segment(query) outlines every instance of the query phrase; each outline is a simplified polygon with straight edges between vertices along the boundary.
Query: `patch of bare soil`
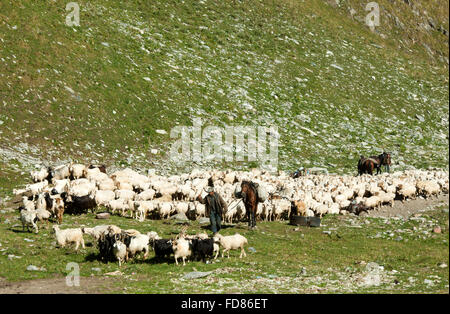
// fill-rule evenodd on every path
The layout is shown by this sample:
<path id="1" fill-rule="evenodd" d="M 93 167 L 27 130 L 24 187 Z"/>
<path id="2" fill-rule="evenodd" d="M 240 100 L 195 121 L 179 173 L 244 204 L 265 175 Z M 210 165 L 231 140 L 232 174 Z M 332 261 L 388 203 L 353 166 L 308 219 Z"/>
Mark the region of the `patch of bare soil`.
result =
<path id="1" fill-rule="evenodd" d="M 403 202 L 396 200 L 393 206 L 383 206 L 378 209 L 367 212 L 362 212 L 359 216 L 372 217 L 401 217 L 406 219 L 415 214 L 429 210 L 435 207 L 445 205 L 448 209 L 449 203 L 449 194 L 440 194 L 439 196 L 426 199 L 420 198 L 420 197 L 413 200 L 407 200 Z"/>
<path id="2" fill-rule="evenodd" d="M 59 278 L 29 280 L 18 282 L 9 282 L 3 278 L 0 278 L 0 295 L 3 294 L 101 294 L 118 292 L 119 288 L 114 289 L 112 284 L 115 278 L 105 277 L 80 277 L 79 286 L 67 286 L 65 277 L 58 277 Z"/>

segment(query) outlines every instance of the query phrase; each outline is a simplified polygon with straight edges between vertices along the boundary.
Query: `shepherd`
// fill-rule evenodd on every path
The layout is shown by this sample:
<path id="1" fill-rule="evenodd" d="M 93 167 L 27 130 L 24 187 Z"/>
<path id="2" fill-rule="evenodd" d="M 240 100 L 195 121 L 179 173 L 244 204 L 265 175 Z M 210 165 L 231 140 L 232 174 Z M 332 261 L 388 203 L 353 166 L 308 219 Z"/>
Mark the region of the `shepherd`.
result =
<path id="1" fill-rule="evenodd" d="M 209 186 L 206 187 L 205 190 L 208 194 L 203 199 L 200 194 L 197 199 L 201 204 L 205 204 L 206 210 L 206 215 L 209 215 L 210 219 L 211 226 L 211 230 L 214 235 L 221 230 L 222 213 L 227 211 L 227 204 L 223 199 L 218 193 L 214 191 L 214 189 L 211 178 L 210 178 L 209 182 Z"/>

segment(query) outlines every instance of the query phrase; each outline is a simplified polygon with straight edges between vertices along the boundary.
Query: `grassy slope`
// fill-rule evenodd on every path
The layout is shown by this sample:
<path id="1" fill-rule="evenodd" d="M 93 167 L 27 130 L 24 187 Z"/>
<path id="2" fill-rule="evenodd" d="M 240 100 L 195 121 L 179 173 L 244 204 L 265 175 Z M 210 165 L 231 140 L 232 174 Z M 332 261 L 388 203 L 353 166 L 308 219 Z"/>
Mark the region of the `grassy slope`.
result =
<path id="1" fill-rule="evenodd" d="M 237 293 L 448 293 L 448 268 L 437 267 L 442 263 L 449 265 L 449 253 L 448 212 L 443 212 L 442 207 L 421 214 L 423 222 L 415 220 L 401 220 L 328 215 L 323 219 L 321 228 L 310 228 L 302 227 L 297 231 L 285 222 L 258 222 L 258 231 L 249 231 L 244 223 L 223 229 L 220 233 L 227 235 L 239 232 L 248 238 L 247 257 L 240 260 L 236 251 L 232 251 L 229 259 L 220 259 L 216 263 L 189 262 L 186 267 L 174 265 L 174 260 L 154 260 L 152 251 L 146 261 L 130 261 L 119 270 L 124 274 L 118 278 L 115 286 L 118 292 L 151 293 Z M 78 253 L 74 252 L 73 247 L 55 248 L 55 239 L 49 230 L 41 229 L 38 235 L 21 231 L 22 227 L 16 219 L 16 212 L 4 215 L 11 223 L 0 223 L 0 277 L 13 281 L 41 278 L 52 278 L 67 274 L 66 263 L 79 262 L 81 276 L 100 275 L 118 270 L 117 263 L 104 264 L 97 260 L 98 249 L 89 244 L 92 240 L 86 235 L 87 247 Z M 147 220 L 142 223 L 126 218 L 113 216 L 110 222 L 125 228 L 133 228 L 145 232 L 154 230 L 164 237 L 172 237 L 180 231 L 181 226 L 169 221 Z M 381 286 L 359 287 L 365 274 L 365 263 L 375 262 L 384 267 Z M 92 214 L 78 216 L 65 216 L 62 228 L 77 227 L 82 225 L 91 226 L 98 224 Z M 192 280 L 182 280 L 183 275 L 194 270 L 215 272 L 207 278 Z M 187 233 L 193 234 L 205 230 L 196 223 L 192 223 Z M 47 268 L 45 272 L 25 271 L 28 265 Z M 439 234 L 429 233 L 435 225 L 441 226 L 443 232 Z M 425 279 L 435 282 L 430 286 L 426 284 Z M 22 258 L 7 259 L 11 254 Z M 324 230 L 331 230 L 331 235 L 323 234 Z M 248 247 L 252 247 L 257 251 L 253 252 Z M 100 268 L 99 272 L 91 268 Z M 364 226 L 358 229 L 355 225 Z"/>
<path id="2" fill-rule="evenodd" d="M 392 28 L 392 21 L 382 18 L 381 32 L 389 35 L 385 38 L 370 32 L 364 24 L 350 18 L 346 8 L 352 5 L 362 16 L 363 8 L 349 1 L 336 8 L 322 1 L 132 1 L 122 2 L 104 0 L 92 2 L 79 1 L 81 8 L 81 27 L 73 28 L 65 26 L 65 1 L 1 1 L 0 12 L 0 125 L 0 175 L 16 181 L 21 170 L 34 163 L 27 160 L 14 161 L 16 156 L 32 156 L 45 162 L 71 159 L 87 162 L 95 160 L 109 164 L 154 167 L 167 171 L 193 168 L 193 164 L 178 165 L 167 163 L 170 136 L 156 133 L 157 129 L 169 130 L 177 125 L 191 125 L 194 117 L 202 117 L 207 125 L 278 125 L 280 134 L 279 169 L 293 169 L 299 165 L 325 166 L 333 171 L 353 172 L 356 159 L 361 154 L 375 153 L 385 149 L 392 151 L 400 169 L 405 165 L 420 167 L 435 166 L 444 167 L 448 162 L 448 65 L 428 56 L 423 49 L 405 41 L 404 47 L 397 41 L 409 37 L 406 31 Z M 448 57 L 448 38 L 441 34 L 423 35 L 414 29 L 407 31 Z M 408 8 L 394 6 L 388 1 L 380 1 L 382 8 L 397 13 L 406 25 L 414 24 Z M 448 26 L 443 7 L 427 2 L 422 5 Z M 243 163 L 227 164 L 217 163 L 221 166 L 247 167 L 255 165 Z M 151 147 L 160 149 L 156 155 L 150 153 Z M 416 114 L 424 116 L 425 122 L 418 121 Z"/>

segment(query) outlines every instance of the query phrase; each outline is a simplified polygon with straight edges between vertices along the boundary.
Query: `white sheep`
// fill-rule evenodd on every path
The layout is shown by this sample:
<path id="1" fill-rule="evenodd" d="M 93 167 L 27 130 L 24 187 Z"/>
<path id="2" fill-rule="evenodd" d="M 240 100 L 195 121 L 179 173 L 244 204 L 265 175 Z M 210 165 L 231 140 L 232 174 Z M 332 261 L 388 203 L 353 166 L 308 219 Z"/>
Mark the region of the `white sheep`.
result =
<path id="1" fill-rule="evenodd" d="M 381 205 L 381 200 L 377 195 L 376 197 L 375 195 L 365 199 L 364 201 L 364 205 L 369 208 L 375 208 Z"/>
<path id="2" fill-rule="evenodd" d="M 144 234 L 137 234 L 136 236 L 132 237 L 132 238 L 129 245 L 127 249 L 129 258 L 130 257 L 132 257 L 136 255 L 141 252 L 144 252 L 144 259 L 147 258 L 149 251 L 149 243 L 150 239 L 148 235 Z"/>
<path id="3" fill-rule="evenodd" d="M 70 177 L 70 173 L 69 166 L 67 165 L 63 165 L 59 166 L 54 169 L 54 173 L 53 178 L 57 180 L 60 180 L 65 179 Z"/>
<path id="4" fill-rule="evenodd" d="M 113 245 L 113 253 L 119 263 L 119 267 L 120 267 L 122 262 L 128 260 L 128 251 L 126 245 L 120 241 L 116 241 Z"/>
<path id="5" fill-rule="evenodd" d="M 195 204 L 195 208 L 196 218 L 198 219 L 200 217 L 205 217 L 206 215 L 206 208 L 205 204 L 201 204 L 200 202 L 196 201 L 193 203 Z"/>
<path id="6" fill-rule="evenodd" d="M 189 209 L 189 203 L 183 202 L 176 202 L 174 205 L 175 210 L 177 214 L 183 213 L 181 214 L 186 214 Z"/>
<path id="7" fill-rule="evenodd" d="M 158 204 L 158 208 L 159 212 L 161 218 L 164 219 L 169 217 L 172 211 L 172 203 L 170 202 L 161 202 Z"/>
<path id="8" fill-rule="evenodd" d="M 69 195 L 81 197 L 84 196 L 91 194 L 91 192 L 96 191 L 96 186 L 94 182 L 89 182 L 87 183 L 83 184 L 79 184 L 73 185 L 72 183 L 69 189 Z"/>
<path id="9" fill-rule="evenodd" d="M 406 198 L 415 198 L 416 192 L 416 186 L 408 183 L 403 183 L 405 184 L 399 184 L 398 186 L 398 190 L 397 192 L 402 199 L 402 202 L 404 202 Z"/>
<path id="10" fill-rule="evenodd" d="M 217 233 L 214 237 L 214 242 L 219 242 L 223 249 L 222 252 L 222 258 L 224 257 L 224 253 L 227 252 L 228 254 L 228 259 L 229 257 L 229 251 L 232 250 L 241 249 L 240 259 L 242 256 L 246 257 L 246 252 L 245 254 L 244 246 L 248 243 L 247 239 L 243 236 L 237 233 L 235 235 L 229 236 L 221 236 L 223 235 Z"/>
<path id="11" fill-rule="evenodd" d="M 174 253 L 174 257 L 176 262 L 176 265 L 178 265 L 178 258 L 182 258 L 183 262 L 183 266 L 185 266 L 185 260 L 192 255 L 192 251 L 190 246 L 190 242 L 186 239 L 181 237 L 174 240 L 172 244 L 172 248 Z"/>
<path id="12" fill-rule="evenodd" d="M 120 190 L 115 190 L 115 196 L 118 200 L 119 198 L 124 200 L 127 202 L 134 199 L 136 193 L 134 191 L 130 190 L 122 189 L 118 189 Z"/>
<path id="13" fill-rule="evenodd" d="M 54 225 L 53 230 L 55 234 L 57 242 L 61 247 L 65 247 L 66 244 L 70 243 L 74 243 L 76 244 L 75 249 L 77 251 L 80 244 L 82 245 L 82 248 L 85 248 L 82 229 L 81 228 L 77 228 L 67 229 L 61 230 L 58 225 Z"/>
<path id="14" fill-rule="evenodd" d="M 429 180 L 427 181 L 418 181 L 416 185 L 418 193 L 420 193 L 424 195 L 426 197 L 439 194 L 440 190 L 440 185 L 436 182 Z"/>
<path id="15" fill-rule="evenodd" d="M 61 180 L 52 179 L 52 184 L 54 185 L 53 190 L 55 190 L 57 194 L 61 194 L 63 192 L 68 192 L 70 189 L 70 181 L 69 179 L 65 179 Z"/>
<path id="16" fill-rule="evenodd" d="M 115 199 L 116 195 L 114 192 L 115 191 L 105 190 L 97 190 L 95 193 L 95 201 L 98 206 L 102 205 L 105 206 L 111 201 Z"/>
<path id="17" fill-rule="evenodd" d="M 99 190 L 109 190 L 114 191 L 116 188 L 115 184 L 113 180 L 109 178 L 108 178 L 104 180 L 102 180 L 97 182 L 97 186 Z"/>
<path id="18" fill-rule="evenodd" d="M 145 201 L 152 200 L 154 197 L 156 193 L 156 191 L 152 189 L 148 189 L 146 190 L 145 190 L 135 196 L 135 200 L 138 201 Z"/>
<path id="19" fill-rule="evenodd" d="M 84 173 L 87 168 L 85 165 L 79 164 L 73 164 L 71 163 L 69 167 L 70 174 L 71 174 L 74 179 L 78 179 L 83 177 L 84 175 Z"/>
<path id="20" fill-rule="evenodd" d="M 32 178 L 34 183 L 40 182 L 47 178 L 49 174 L 48 169 L 44 167 L 38 171 L 34 171 L 30 172 L 30 174 Z"/>
<path id="21" fill-rule="evenodd" d="M 20 219 L 22 223 L 23 228 L 23 232 L 25 230 L 25 226 L 27 227 L 27 231 L 31 231 L 29 229 L 29 225 L 30 226 L 34 227 L 35 233 L 38 233 L 38 227 L 36 223 L 37 219 L 37 212 L 34 210 L 21 210 L 20 213 Z"/>
<path id="22" fill-rule="evenodd" d="M 82 233 L 87 234 L 93 237 L 96 242 L 99 240 L 102 235 L 107 233 L 110 230 L 112 230 L 114 234 L 118 234 L 121 233 L 121 229 L 118 227 L 114 225 L 98 225 L 94 227 L 90 227 L 82 228 L 81 227 Z"/>
<path id="23" fill-rule="evenodd" d="M 30 211 L 36 210 L 35 209 L 36 207 L 34 202 L 27 199 L 29 198 L 25 196 L 22 197 L 23 207 L 24 205 L 25 210 Z"/>
<path id="24" fill-rule="evenodd" d="M 109 209 L 113 215 L 116 211 L 119 212 L 123 217 L 125 214 L 125 213 L 129 208 L 128 204 L 126 203 L 124 199 L 118 199 L 114 200 L 109 200 L 105 207 Z"/>
<path id="25" fill-rule="evenodd" d="M 34 184 L 26 185 L 26 190 L 31 192 L 32 195 L 37 195 L 43 192 L 44 188 L 48 186 L 48 181 L 46 180 L 41 181 L 43 182 L 39 182 Z"/>

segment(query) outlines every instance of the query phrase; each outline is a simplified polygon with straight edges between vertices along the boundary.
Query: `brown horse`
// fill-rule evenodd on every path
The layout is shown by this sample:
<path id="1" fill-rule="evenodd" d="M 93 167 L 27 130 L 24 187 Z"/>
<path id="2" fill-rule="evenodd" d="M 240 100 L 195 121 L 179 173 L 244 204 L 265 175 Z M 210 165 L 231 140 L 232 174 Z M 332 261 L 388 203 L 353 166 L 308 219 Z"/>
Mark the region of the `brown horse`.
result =
<path id="1" fill-rule="evenodd" d="M 371 156 L 368 158 L 363 157 L 365 156 L 360 156 L 360 158 L 358 162 L 358 174 L 361 175 L 365 173 L 367 173 L 371 175 L 373 174 L 373 170 L 376 169 L 377 171 L 376 175 L 377 174 L 381 173 L 381 166 L 383 165 L 385 166 L 387 171 L 389 172 L 390 168 L 389 167 L 391 164 L 391 157 L 390 153 L 383 152 L 383 153 L 377 156 Z"/>
<path id="2" fill-rule="evenodd" d="M 378 165 L 377 161 L 371 158 L 366 158 L 363 156 L 361 156 L 359 161 L 358 164 L 358 175 L 363 175 L 361 174 L 367 173 L 371 175 L 373 175 L 373 170 L 378 167 L 376 166 Z"/>
<path id="3" fill-rule="evenodd" d="M 258 201 L 257 189 L 254 183 L 249 181 L 243 181 L 241 185 L 241 193 L 247 215 L 249 227 L 252 228 L 256 227 L 256 213 L 257 209 Z"/>

